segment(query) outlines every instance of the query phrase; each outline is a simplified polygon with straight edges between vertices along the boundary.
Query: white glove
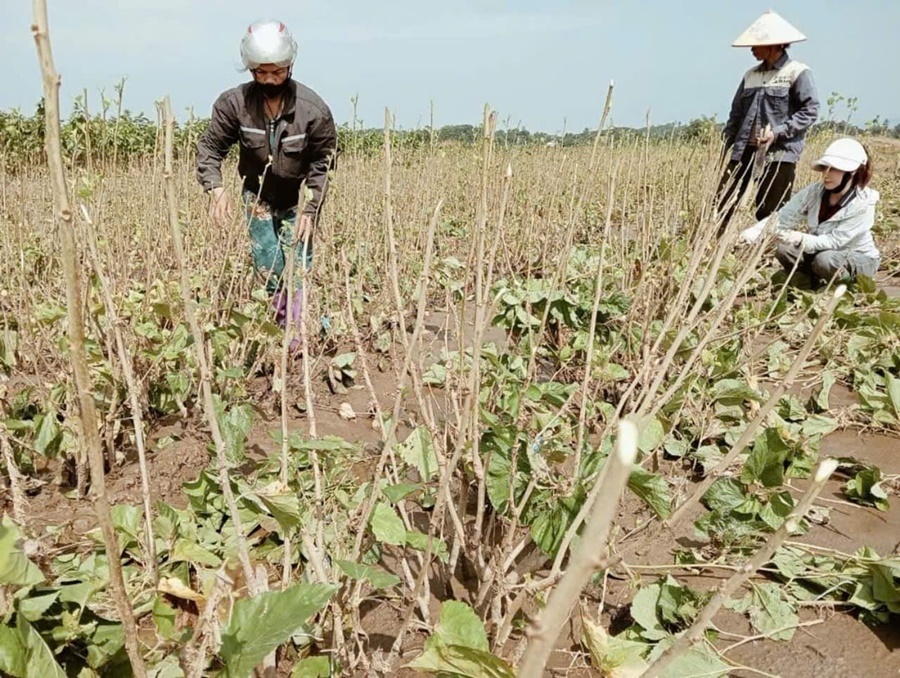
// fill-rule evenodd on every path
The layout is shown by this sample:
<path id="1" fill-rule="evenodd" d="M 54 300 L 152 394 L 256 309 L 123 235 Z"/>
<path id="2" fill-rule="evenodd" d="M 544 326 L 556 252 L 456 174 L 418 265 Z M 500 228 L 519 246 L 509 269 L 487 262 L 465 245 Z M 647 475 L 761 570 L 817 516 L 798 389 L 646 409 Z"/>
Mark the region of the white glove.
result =
<path id="1" fill-rule="evenodd" d="M 751 244 L 756 242 L 763 232 L 765 224 L 764 222 L 760 222 L 744 230 L 739 234 L 738 242 L 742 244 Z"/>
<path id="2" fill-rule="evenodd" d="M 802 246 L 804 235 L 803 233 L 795 230 L 778 230 L 775 235 L 779 241 L 783 243 L 798 247 Z"/>

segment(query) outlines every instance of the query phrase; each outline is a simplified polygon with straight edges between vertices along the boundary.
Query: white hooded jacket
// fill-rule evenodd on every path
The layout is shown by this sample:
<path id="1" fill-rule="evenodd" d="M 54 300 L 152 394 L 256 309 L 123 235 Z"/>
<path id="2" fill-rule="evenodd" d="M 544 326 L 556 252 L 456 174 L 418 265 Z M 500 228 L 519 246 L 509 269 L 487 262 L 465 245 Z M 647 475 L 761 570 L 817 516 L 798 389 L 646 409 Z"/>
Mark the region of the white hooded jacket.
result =
<path id="1" fill-rule="evenodd" d="M 825 186 L 819 180 L 799 191 L 779 210 L 777 226 L 778 230 L 797 230 L 805 222 L 808 232 L 802 234 L 802 247 L 804 252 L 811 253 L 828 250 L 851 252 L 871 258 L 880 259 L 880 253 L 875 244 L 872 231 L 875 219 L 875 208 L 880 198 L 879 191 L 868 187 L 856 190 L 856 195 L 843 207 L 829 219 L 819 224 L 819 209 Z M 767 220 L 765 219 L 748 229 L 742 234 L 747 241 L 755 241 L 762 232 Z"/>

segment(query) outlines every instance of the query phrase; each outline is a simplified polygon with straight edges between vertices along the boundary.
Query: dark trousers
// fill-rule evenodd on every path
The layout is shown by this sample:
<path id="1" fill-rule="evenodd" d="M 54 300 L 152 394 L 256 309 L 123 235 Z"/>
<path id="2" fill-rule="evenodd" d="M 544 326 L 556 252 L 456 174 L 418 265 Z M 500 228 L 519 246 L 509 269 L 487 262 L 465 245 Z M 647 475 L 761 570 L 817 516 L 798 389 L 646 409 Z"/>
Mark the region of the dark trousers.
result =
<path id="1" fill-rule="evenodd" d="M 847 282 L 862 274 L 868 277 L 874 277 L 880 265 L 880 258 L 872 258 L 853 252 L 834 250 L 827 250 L 810 253 L 803 252 L 795 246 L 782 243 L 776 248 L 776 257 L 786 272 L 791 273 L 796 263 L 797 271 L 813 276 L 819 280 L 828 281 L 834 278 L 836 282 Z"/>
<path id="2" fill-rule="evenodd" d="M 782 207 L 790 198 L 796 171 L 795 163 L 778 161 L 765 164 L 754 199 L 756 220 L 764 219 Z M 723 233 L 749 186 L 754 158 L 754 148 L 748 148 L 739 161 L 729 161 L 723 173 L 718 190 L 718 212 L 724 214 L 720 228 L 720 235 Z"/>

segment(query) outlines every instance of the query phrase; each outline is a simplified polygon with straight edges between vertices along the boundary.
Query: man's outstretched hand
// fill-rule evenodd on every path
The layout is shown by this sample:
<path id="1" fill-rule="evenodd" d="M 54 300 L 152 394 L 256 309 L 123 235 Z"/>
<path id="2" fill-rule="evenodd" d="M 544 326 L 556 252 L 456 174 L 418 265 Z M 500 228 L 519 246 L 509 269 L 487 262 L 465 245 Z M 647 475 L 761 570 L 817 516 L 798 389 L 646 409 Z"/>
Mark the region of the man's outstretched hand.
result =
<path id="1" fill-rule="evenodd" d="M 216 187 L 209 191 L 210 198 L 209 211 L 209 216 L 214 226 L 221 227 L 233 216 L 233 206 L 230 198 L 224 187 Z"/>

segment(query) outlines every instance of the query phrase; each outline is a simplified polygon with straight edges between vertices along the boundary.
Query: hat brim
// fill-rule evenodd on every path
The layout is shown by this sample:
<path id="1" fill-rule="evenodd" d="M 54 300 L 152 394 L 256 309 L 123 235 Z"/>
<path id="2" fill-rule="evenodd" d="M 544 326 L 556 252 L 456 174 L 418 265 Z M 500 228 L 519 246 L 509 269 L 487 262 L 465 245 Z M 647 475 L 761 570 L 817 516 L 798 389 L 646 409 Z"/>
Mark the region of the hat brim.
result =
<path id="1" fill-rule="evenodd" d="M 833 168 L 845 172 L 851 172 L 857 169 L 860 165 L 859 163 L 849 159 L 825 155 L 812 164 L 812 170 L 821 172 L 828 168 Z"/>
<path id="2" fill-rule="evenodd" d="M 731 44 L 734 47 L 742 47 L 765 46 L 792 44 L 805 41 L 808 39 L 804 37 L 805 38 L 800 38 L 785 40 L 737 40 Z"/>

